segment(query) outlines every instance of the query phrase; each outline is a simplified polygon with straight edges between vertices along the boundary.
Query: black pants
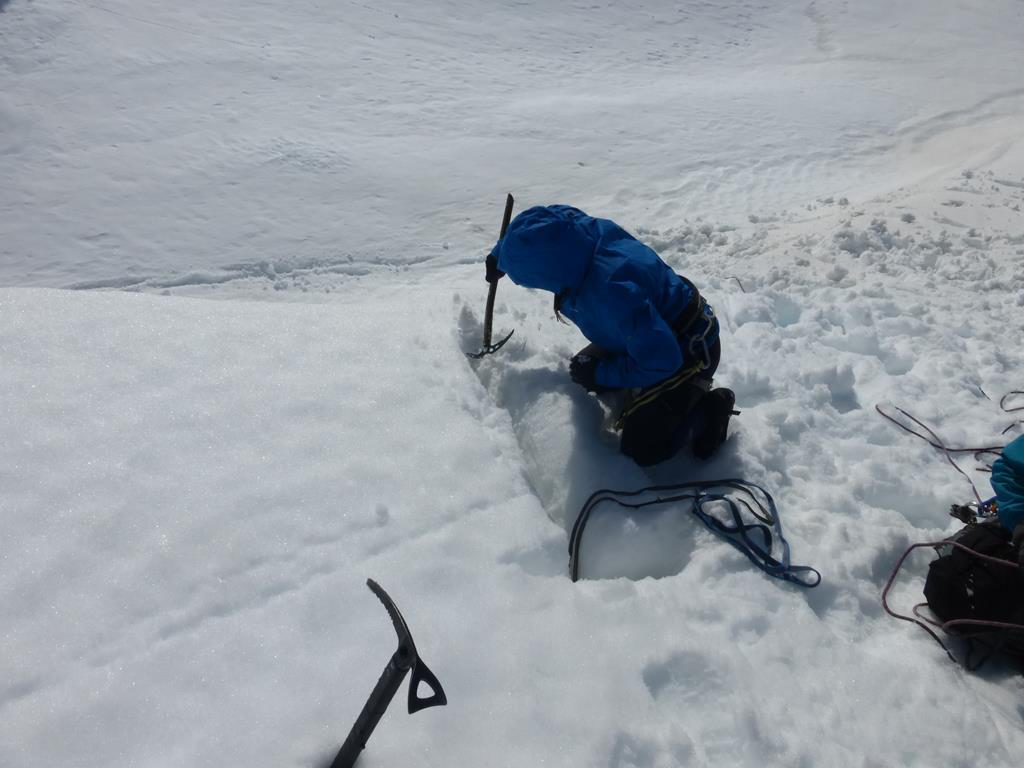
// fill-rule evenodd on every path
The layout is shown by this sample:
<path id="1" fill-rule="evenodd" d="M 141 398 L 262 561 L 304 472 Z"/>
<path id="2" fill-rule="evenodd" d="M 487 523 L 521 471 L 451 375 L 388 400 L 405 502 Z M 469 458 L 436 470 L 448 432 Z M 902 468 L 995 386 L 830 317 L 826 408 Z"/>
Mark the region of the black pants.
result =
<path id="1" fill-rule="evenodd" d="M 620 451 L 642 466 L 656 464 L 669 458 L 690 442 L 703 426 L 703 415 L 698 403 L 710 388 L 711 379 L 719 364 L 721 352 L 720 343 L 717 339 L 708 349 L 709 365 L 692 379 L 681 384 L 639 407 L 628 415 L 623 425 L 620 446 Z"/>

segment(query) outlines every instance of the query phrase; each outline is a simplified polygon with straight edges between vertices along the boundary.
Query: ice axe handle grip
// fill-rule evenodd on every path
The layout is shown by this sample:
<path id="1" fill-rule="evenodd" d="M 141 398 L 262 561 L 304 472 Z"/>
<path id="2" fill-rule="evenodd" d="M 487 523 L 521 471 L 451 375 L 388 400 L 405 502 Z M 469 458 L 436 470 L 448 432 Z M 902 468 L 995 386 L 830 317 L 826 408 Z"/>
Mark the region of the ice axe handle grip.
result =
<path id="1" fill-rule="evenodd" d="M 415 659 L 404 647 L 400 647 L 394 654 L 383 672 L 353 727 L 330 768 L 351 768 L 355 762 L 403 681 L 410 668 L 411 664 Z"/>
<path id="2" fill-rule="evenodd" d="M 493 309 L 496 295 L 497 281 L 490 283 L 486 304 L 483 338 L 483 349 L 488 350 L 491 346 L 493 327 Z"/>

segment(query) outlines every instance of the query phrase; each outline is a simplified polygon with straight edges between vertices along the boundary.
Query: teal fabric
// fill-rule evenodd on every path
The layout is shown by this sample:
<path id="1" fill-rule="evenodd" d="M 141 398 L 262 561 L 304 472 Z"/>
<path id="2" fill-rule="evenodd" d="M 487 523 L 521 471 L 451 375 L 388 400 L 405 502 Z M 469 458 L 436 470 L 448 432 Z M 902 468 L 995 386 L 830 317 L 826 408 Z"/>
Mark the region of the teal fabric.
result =
<path id="1" fill-rule="evenodd" d="M 1024 523 L 1024 435 L 1018 437 L 1005 448 L 1002 457 L 993 462 L 992 473 L 992 485 L 996 495 L 999 520 L 1004 527 L 1011 531 L 1018 525 Z"/>

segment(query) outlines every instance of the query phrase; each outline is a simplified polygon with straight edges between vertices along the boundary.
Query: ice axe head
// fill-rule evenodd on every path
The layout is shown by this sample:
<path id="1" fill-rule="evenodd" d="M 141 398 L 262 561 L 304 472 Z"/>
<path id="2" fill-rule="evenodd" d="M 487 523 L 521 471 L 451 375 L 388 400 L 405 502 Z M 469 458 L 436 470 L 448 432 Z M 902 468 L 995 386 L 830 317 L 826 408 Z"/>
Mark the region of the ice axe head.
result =
<path id="1" fill-rule="evenodd" d="M 388 663 L 330 768 L 352 768 L 375 728 L 407 674 L 412 671 L 408 695 L 408 710 L 410 714 L 429 707 L 446 705 L 446 696 L 438 680 L 419 656 L 407 625 L 391 597 L 373 579 L 367 579 L 367 585 L 380 600 L 391 618 L 397 635 L 398 646 Z M 419 695 L 418 688 L 422 681 L 431 688 L 431 695 L 423 697 Z"/>
<path id="2" fill-rule="evenodd" d="M 446 696 L 437 678 L 420 658 L 407 625 L 393 600 L 374 580 L 368 578 L 367 585 L 382 602 L 392 621 L 397 635 L 398 643 L 394 658 L 398 664 L 403 666 L 407 663 L 412 672 L 408 694 L 408 710 L 410 714 L 432 706 L 444 706 L 447 702 Z M 427 697 L 419 697 L 418 688 L 421 681 L 426 682 L 432 691 L 432 695 Z"/>
<path id="3" fill-rule="evenodd" d="M 479 352 L 471 353 L 465 353 L 470 359 L 480 359 L 490 354 L 497 352 L 510 339 L 514 332 L 514 330 L 509 332 L 506 336 L 496 343 L 490 344 L 485 344 Z"/>

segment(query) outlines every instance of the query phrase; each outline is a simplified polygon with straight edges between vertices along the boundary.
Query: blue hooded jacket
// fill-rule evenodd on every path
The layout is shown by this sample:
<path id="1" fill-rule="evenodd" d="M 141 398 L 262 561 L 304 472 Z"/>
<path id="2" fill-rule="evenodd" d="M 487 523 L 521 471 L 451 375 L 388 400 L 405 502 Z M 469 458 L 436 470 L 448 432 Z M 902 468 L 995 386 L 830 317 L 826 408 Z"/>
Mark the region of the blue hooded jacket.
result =
<path id="1" fill-rule="evenodd" d="M 998 515 L 1001 524 L 1012 532 L 1017 525 L 1024 523 L 1024 434 L 1013 440 L 1004 450 L 1002 456 L 993 463 L 991 483 L 996 494 Z"/>
<path id="2" fill-rule="evenodd" d="M 610 220 L 594 218 L 566 204 L 530 208 L 517 215 L 491 253 L 497 256 L 498 265 L 517 285 L 546 290 L 561 296 L 560 310 L 591 341 L 610 353 L 596 368 L 596 382 L 606 388 L 647 387 L 665 379 L 692 361 L 686 359 L 671 325 L 695 297 L 695 291 L 648 247 Z M 706 340 L 709 345 L 717 338 L 717 322 Z"/>

